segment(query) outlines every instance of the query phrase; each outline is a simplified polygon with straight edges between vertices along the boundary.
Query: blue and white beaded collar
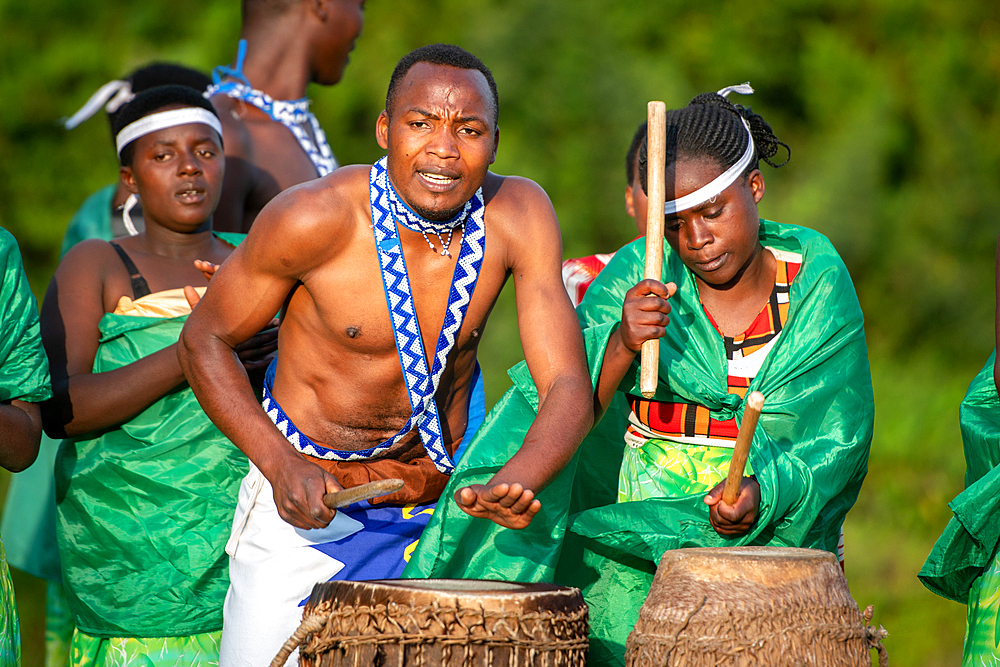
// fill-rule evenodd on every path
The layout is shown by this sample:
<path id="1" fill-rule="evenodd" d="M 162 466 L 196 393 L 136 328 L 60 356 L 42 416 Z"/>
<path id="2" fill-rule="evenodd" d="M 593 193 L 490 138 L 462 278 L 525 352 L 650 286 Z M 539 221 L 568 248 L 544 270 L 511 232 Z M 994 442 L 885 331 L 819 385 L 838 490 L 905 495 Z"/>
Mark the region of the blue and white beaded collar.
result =
<path id="1" fill-rule="evenodd" d="M 246 53 L 246 41 L 240 39 L 236 68 L 224 66 L 214 68 L 212 74 L 214 83 L 205 91 L 205 97 L 209 98 L 216 94 L 224 94 L 252 105 L 264 112 L 275 121 L 280 123 L 291 131 L 316 168 L 320 176 L 328 175 L 339 166 L 316 117 L 309 109 L 310 101 L 307 97 L 296 100 L 275 100 L 265 93 L 254 88 L 242 71 Z M 308 123 L 312 131 L 311 136 L 304 126 Z M 223 77 L 231 77 L 232 80 L 223 81 Z"/>
<path id="2" fill-rule="evenodd" d="M 442 248 L 441 256 L 451 257 L 449 249 L 454 231 L 464 225 L 472 208 L 472 200 L 466 202 L 462 210 L 452 218 L 446 221 L 432 221 L 420 215 L 411 209 L 396 192 L 391 183 L 391 179 L 386 175 L 389 186 L 387 190 L 388 200 L 392 213 L 398 222 L 413 231 L 420 232 L 431 249 L 436 252 L 436 248 L 428 237 L 428 233 L 437 235 Z M 447 242 L 443 239 L 447 232 Z"/>
<path id="3" fill-rule="evenodd" d="M 387 174 L 384 158 L 372 166 L 370 174 L 370 195 L 372 226 L 384 289 L 398 354 L 412 412 L 402 429 L 389 439 L 365 451 L 341 451 L 322 446 L 306 438 L 283 413 L 268 391 L 273 379 L 275 364 L 270 367 L 265 381 L 264 408 L 288 440 L 302 453 L 322 459 L 343 461 L 366 460 L 381 455 L 416 428 L 429 457 L 440 472 L 451 475 L 455 465 L 443 442 L 439 412 L 435 398 L 449 355 L 455 344 L 475 288 L 485 252 L 484 199 L 480 188 L 461 214 L 463 229 L 461 247 L 450 287 L 445 316 L 433 356 L 433 366 L 429 369 L 413 301 L 411 287 L 399 237 L 391 198 L 396 197 Z"/>

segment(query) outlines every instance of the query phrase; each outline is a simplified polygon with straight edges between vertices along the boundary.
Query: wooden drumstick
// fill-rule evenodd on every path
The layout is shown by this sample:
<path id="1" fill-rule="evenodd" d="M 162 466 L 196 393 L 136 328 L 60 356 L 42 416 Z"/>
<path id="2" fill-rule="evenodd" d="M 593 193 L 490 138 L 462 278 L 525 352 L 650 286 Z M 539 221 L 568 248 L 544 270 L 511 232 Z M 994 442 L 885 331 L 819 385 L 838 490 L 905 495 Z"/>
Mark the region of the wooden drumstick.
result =
<path id="1" fill-rule="evenodd" d="M 663 101 L 650 101 L 647 105 L 647 181 L 648 199 L 644 278 L 662 281 L 662 275 L 664 228 L 665 180 L 666 107 Z M 641 349 L 640 389 L 643 396 L 648 399 L 654 396 L 658 382 L 659 358 L 659 339 L 652 339 L 644 342 Z"/>
<path id="2" fill-rule="evenodd" d="M 740 426 L 730 464 L 722 499 L 726 504 L 731 505 L 737 500 L 750 447 L 764 401 L 764 397 L 760 392 L 754 391 L 747 398 Z"/>
<path id="3" fill-rule="evenodd" d="M 323 502 L 330 509 L 338 509 L 363 500 L 367 500 L 392 493 L 404 487 L 404 481 L 400 479 L 383 479 L 363 484 L 323 495 Z"/>

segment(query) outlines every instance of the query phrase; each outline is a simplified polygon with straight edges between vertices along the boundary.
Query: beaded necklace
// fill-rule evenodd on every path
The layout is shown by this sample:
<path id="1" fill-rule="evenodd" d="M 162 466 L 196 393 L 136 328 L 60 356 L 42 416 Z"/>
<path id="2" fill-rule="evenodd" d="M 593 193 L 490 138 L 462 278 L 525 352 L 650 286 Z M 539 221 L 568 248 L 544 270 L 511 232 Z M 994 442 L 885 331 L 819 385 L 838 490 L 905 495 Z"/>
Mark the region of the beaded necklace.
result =
<path id="1" fill-rule="evenodd" d="M 316 117 L 309 109 L 311 101 L 306 97 L 296 100 L 275 100 L 264 92 L 254 89 L 242 71 L 246 53 L 246 40 L 240 40 L 236 67 L 221 66 L 214 68 L 212 73 L 214 84 L 204 93 L 207 99 L 216 94 L 224 94 L 252 105 L 264 112 L 273 120 L 280 123 L 290 130 L 312 162 L 320 176 L 328 175 L 339 166 Z M 223 77 L 230 77 L 235 80 L 222 81 Z M 311 128 L 311 134 L 305 127 Z"/>

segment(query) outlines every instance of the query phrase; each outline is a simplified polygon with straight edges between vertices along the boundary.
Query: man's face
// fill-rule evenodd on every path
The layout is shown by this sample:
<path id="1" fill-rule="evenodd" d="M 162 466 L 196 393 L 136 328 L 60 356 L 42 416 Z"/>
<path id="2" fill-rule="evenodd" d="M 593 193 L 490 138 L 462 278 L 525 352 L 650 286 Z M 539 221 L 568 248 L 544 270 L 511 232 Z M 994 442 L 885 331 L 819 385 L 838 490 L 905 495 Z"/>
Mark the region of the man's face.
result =
<path id="1" fill-rule="evenodd" d="M 730 286 L 741 277 L 748 266 L 760 258 L 759 219 L 756 205 L 764 195 L 764 181 L 760 172 L 754 169 L 748 177 L 742 176 L 711 200 L 689 209 L 665 216 L 664 237 L 676 253 L 702 283 L 716 287 Z M 666 169 L 666 200 L 673 200 L 694 192 L 719 177 L 723 170 L 712 160 L 700 158 L 679 160 Z"/>
<path id="2" fill-rule="evenodd" d="M 318 35 L 313 53 L 313 81 L 321 85 L 334 85 L 340 81 L 349 60 L 349 54 L 354 48 L 355 42 L 362 32 L 365 0 L 326 0 L 323 5 L 326 18 Z"/>
<path id="3" fill-rule="evenodd" d="M 131 165 L 121 167 L 121 177 L 127 188 L 139 196 L 142 202 L 144 218 L 168 228 L 183 232 L 195 231 L 209 220 L 218 203 L 221 192 L 225 160 L 219 136 L 214 129 L 199 122 L 163 129 L 136 139 Z"/>
<path id="4" fill-rule="evenodd" d="M 392 108 L 381 113 L 377 121 L 376 132 L 379 145 L 388 151 L 388 173 L 397 192 L 414 211 L 431 220 L 445 220 L 455 215 L 482 185 L 490 165 L 495 159 L 499 133 L 493 122 L 494 114 L 492 95 L 485 76 L 479 71 L 420 62 L 415 64 L 398 84 Z"/>

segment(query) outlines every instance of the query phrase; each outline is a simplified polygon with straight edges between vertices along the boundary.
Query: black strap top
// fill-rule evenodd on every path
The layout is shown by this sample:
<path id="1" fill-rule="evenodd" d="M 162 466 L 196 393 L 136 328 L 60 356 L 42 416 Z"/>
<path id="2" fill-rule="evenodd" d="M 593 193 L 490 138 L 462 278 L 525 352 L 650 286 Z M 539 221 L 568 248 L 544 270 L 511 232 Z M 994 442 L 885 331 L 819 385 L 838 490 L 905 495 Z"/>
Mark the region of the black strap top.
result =
<path id="1" fill-rule="evenodd" d="M 127 253 L 116 243 L 112 241 L 110 243 L 121 259 L 126 269 L 130 274 L 134 300 L 152 293 L 145 279 Z"/>

